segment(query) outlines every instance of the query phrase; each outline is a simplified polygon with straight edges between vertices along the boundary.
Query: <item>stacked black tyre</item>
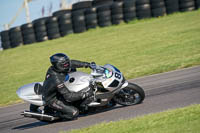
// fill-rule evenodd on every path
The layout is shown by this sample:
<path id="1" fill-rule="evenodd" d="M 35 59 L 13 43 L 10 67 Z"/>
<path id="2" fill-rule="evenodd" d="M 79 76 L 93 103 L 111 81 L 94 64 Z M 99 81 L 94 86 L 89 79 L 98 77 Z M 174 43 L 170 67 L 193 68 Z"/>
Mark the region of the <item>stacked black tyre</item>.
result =
<path id="1" fill-rule="evenodd" d="M 83 1 L 76 3 L 72 5 L 72 9 L 73 11 L 78 10 L 80 10 L 90 8 L 92 7 L 92 1 Z"/>
<path id="2" fill-rule="evenodd" d="M 196 4 L 195 2 L 196 6 L 196 9 L 199 9 L 200 7 L 200 0 L 196 0 Z"/>
<path id="3" fill-rule="evenodd" d="M 131 21 L 132 20 L 136 19 L 136 4 L 135 0 L 125 0 L 124 2 L 123 9 L 123 13 L 124 21 L 127 22 Z"/>
<path id="4" fill-rule="evenodd" d="M 86 26 L 85 21 L 84 10 L 76 10 L 78 11 L 74 11 L 73 10 L 72 15 L 73 29 L 74 33 L 81 33 L 86 31 Z"/>
<path id="5" fill-rule="evenodd" d="M 167 14 L 171 14 L 179 11 L 179 0 L 165 0 L 165 5 Z"/>
<path id="6" fill-rule="evenodd" d="M 113 2 L 113 0 L 93 0 L 92 3 L 93 8 L 94 7 L 98 7 L 104 5 L 111 5 Z"/>
<path id="7" fill-rule="evenodd" d="M 46 21 L 46 25 L 48 38 L 51 39 L 49 40 L 55 39 L 60 37 L 60 34 L 58 22 L 57 19 L 58 21 L 57 17 L 51 16 L 53 17 L 49 17 Z"/>
<path id="8" fill-rule="evenodd" d="M 150 18 L 151 16 L 151 9 L 150 0 L 136 0 L 136 15 L 138 19 Z"/>
<path id="9" fill-rule="evenodd" d="M 36 42 L 35 33 L 34 32 L 34 28 L 32 23 L 28 23 L 23 25 L 22 24 L 21 29 L 23 38 L 23 42 L 26 46 L 26 44 L 31 44 Z"/>
<path id="10" fill-rule="evenodd" d="M 49 18 L 41 18 L 33 21 L 35 34 L 36 40 L 38 42 L 42 42 L 48 40 L 48 38 L 46 28 L 46 24 L 45 24 L 47 19 Z"/>
<path id="11" fill-rule="evenodd" d="M 93 8 L 89 8 L 85 10 L 85 19 L 86 27 L 87 29 L 96 28 L 98 24 L 97 23 L 97 11 L 96 13 L 97 9 L 96 7 L 91 7 Z"/>
<path id="12" fill-rule="evenodd" d="M 4 30 L 6 31 L 2 31 L 0 34 L 1 36 L 1 40 L 2 44 L 1 44 L 3 49 L 7 49 L 11 48 L 10 43 L 9 31 L 8 30 Z"/>
<path id="13" fill-rule="evenodd" d="M 195 10 L 195 0 L 179 0 L 179 7 L 181 12 L 190 11 Z"/>
<path id="14" fill-rule="evenodd" d="M 110 7 L 111 9 L 110 5 L 102 5 L 104 6 L 99 6 L 97 9 L 98 23 L 98 24 L 100 27 L 104 27 L 112 25 L 111 20 L 111 12 Z"/>
<path id="15" fill-rule="evenodd" d="M 120 24 L 123 20 L 123 2 L 114 2 L 111 6 L 111 19 L 112 17 L 111 21 L 112 19 L 112 24 Z"/>
<path id="16" fill-rule="evenodd" d="M 62 15 L 59 16 L 58 21 L 60 34 L 61 36 L 65 36 L 69 34 L 73 33 L 73 27 L 71 17 L 71 12 L 67 12 L 69 13 L 66 13 Z"/>
<path id="17" fill-rule="evenodd" d="M 165 3 L 164 0 L 150 0 L 151 2 L 151 7 L 152 11 L 151 9 L 152 15 L 154 17 L 164 16 L 166 13 Z"/>
<path id="18" fill-rule="evenodd" d="M 13 28 L 12 28 L 9 30 L 10 44 L 12 48 L 14 48 L 23 44 L 23 40 L 22 36 L 21 29 L 20 27 L 15 27 Z"/>
<path id="19" fill-rule="evenodd" d="M 67 10 L 60 10 L 53 12 L 52 16 L 59 17 L 65 14 L 71 13 L 71 10 L 65 9 Z"/>

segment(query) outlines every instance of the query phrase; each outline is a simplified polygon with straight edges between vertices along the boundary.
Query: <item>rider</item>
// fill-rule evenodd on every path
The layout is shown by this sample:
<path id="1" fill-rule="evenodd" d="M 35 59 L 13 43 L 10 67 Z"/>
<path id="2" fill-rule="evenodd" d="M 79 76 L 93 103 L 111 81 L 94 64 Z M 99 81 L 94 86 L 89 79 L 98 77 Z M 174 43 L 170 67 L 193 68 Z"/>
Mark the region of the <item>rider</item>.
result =
<path id="1" fill-rule="evenodd" d="M 67 119 L 73 119 L 77 117 L 79 113 L 79 110 L 71 104 L 72 102 L 80 100 L 89 98 L 93 96 L 93 92 L 91 88 L 88 92 L 70 92 L 66 86 L 64 84 L 65 81 L 69 80 L 69 76 L 68 73 L 76 71 L 76 68 L 80 68 L 82 67 L 89 68 L 91 63 L 78 61 L 76 60 L 70 60 L 70 58 L 66 55 L 62 53 L 58 53 L 51 56 L 50 59 L 52 66 L 50 66 L 46 74 L 46 76 L 45 80 L 43 84 L 43 90 L 42 94 L 43 98 L 46 103 L 47 107 L 60 112 L 59 116 L 62 118 Z"/>

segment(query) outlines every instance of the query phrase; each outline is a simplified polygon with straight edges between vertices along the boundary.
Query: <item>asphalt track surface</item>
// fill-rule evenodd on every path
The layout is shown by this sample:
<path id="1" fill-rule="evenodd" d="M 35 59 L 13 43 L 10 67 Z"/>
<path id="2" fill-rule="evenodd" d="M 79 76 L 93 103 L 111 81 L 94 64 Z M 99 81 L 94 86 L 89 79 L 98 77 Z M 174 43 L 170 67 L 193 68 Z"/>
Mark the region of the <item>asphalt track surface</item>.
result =
<path id="1" fill-rule="evenodd" d="M 124 119 L 128 119 L 147 114 L 165 111 L 165 110 L 183 107 L 188 106 L 192 104 L 200 104 L 200 66 L 169 72 L 140 78 L 131 80 L 130 81 L 135 83 L 139 85 L 145 89 L 146 97 L 143 103 L 138 105 L 125 107 L 119 106 L 94 114 L 79 117 L 78 120 L 57 122 L 55 123 L 51 123 L 41 122 L 37 120 L 28 118 L 24 118 L 19 113 L 23 111 L 28 108 L 29 104 L 20 104 L 4 108 L 0 108 L 0 133 L 34 133 L 38 132 L 45 133 L 56 133 L 60 131 L 68 131 L 72 129 L 77 129 L 97 124 L 103 122 L 116 121 Z"/>

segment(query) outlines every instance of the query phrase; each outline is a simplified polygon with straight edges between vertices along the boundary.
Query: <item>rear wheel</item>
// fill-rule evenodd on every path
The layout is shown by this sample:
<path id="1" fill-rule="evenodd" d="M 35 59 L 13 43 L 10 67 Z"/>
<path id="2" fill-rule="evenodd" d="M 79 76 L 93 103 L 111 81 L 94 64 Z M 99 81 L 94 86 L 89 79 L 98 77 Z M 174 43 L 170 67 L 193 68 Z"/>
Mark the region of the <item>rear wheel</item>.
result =
<path id="1" fill-rule="evenodd" d="M 129 85 L 121 90 L 115 95 L 114 100 L 117 103 L 121 105 L 128 106 L 138 104 L 142 102 L 144 100 L 145 96 L 144 90 L 139 86 L 135 84 L 131 83 L 129 83 Z"/>

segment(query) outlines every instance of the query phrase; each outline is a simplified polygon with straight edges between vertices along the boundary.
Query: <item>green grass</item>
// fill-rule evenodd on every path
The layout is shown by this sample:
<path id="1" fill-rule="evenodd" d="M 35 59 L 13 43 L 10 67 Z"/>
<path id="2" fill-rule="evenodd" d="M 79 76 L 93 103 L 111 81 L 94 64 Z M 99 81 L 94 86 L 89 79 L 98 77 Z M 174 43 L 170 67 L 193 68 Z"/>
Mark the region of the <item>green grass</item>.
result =
<path id="1" fill-rule="evenodd" d="M 103 65 L 106 63 L 112 64 L 118 67 L 124 74 L 127 79 L 133 78 L 141 76 L 164 72 L 177 69 L 188 67 L 200 64 L 200 10 L 196 11 L 184 13 L 180 13 L 163 17 L 156 19 L 150 19 L 138 21 L 134 21 L 128 24 L 123 24 L 116 26 L 112 26 L 105 28 L 100 28 L 80 34 L 74 34 L 55 40 L 20 47 L 0 52 L 0 91 L 1 89 L 0 98 L 0 106 L 3 106 L 15 103 L 20 101 L 15 92 L 19 87 L 32 82 L 43 81 L 47 70 L 50 64 L 49 61 L 49 57 L 53 54 L 59 52 L 67 53 L 71 58 L 91 62 L 89 61 L 94 61 L 98 64 Z"/>
<path id="2" fill-rule="evenodd" d="M 128 120 L 123 120 L 116 122 L 102 123 L 97 125 L 82 129 L 69 131 L 71 132 L 68 133 L 199 133 L 200 131 L 200 124 L 199 126 L 200 120 L 200 105 L 194 105 L 180 109 L 172 110 L 160 113 L 152 114 L 136 118 Z M 65 133 L 64 131 L 61 133 Z"/>

